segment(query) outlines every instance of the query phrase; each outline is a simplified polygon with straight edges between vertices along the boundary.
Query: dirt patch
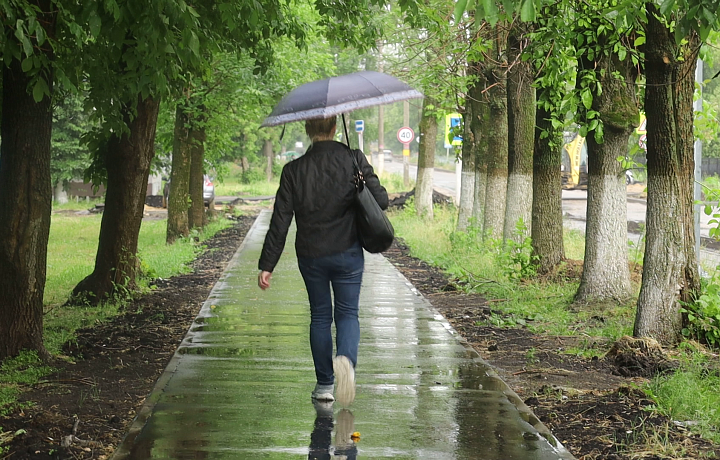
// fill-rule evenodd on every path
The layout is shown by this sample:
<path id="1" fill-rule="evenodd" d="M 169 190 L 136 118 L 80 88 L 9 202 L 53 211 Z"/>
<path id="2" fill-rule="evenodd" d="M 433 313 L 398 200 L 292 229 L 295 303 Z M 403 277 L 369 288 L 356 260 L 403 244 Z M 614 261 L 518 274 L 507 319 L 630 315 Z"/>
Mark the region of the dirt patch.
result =
<path id="1" fill-rule="evenodd" d="M 237 249 L 255 219 L 253 215 L 239 217 L 237 224 L 220 232 L 213 238 L 205 242 L 206 249 L 193 264 L 193 272 L 166 280 L 156 280 L 153 291 L 138 298 L 126 306 L 124 314 L 108 322 L 78 331 L 76 341 L 67 344 L 64 351 L 67 357 L 51 364 L 58 370 L 23 395 L 21 401 L 33 404 L 0 420 L 4 433 L 11 433 L 23 429 L 26 433 L 15 437 L 9 445 L 9 454 L 2 459 L 106 459 L 118 444 L 194 319 L 214 284 Z M 76 437 L 68 447 L 62 447 L 70 435 Z"/>
<path id="2" fill-rule="evenodd" d="M 719 447 L 693 435 L 663 416 L 655 415 L 645 410 L 651 403 L 640 390 L 630 390 L 655 373 L 671 371 L 674 366 L 658 346 L 636 343 L 631 339 L 614 348 L 606 339 L 574 336 L 559 337 L 534 334 L 525 327 L 496 327 L 489 320 L 493 317 L 503 317 L 502 312 L 493 309 L 493 303 L 477 295 L 465 294 L 458 289 L 457 280 L 448 279 L 440 270 L 410 256 L 407 246 L 397 239 L 392 248 L 384 254 L 430 301 L 481 356 L 494 367 L 502 378 L 534 411 L 560 441 L 580 460 L 660 459 L 676 457 L 660 456 L 653 449 L 633 455 L 623 453 L 629 446 L 648 442 L 641 433 L 656 430 L 678 445 L 686 449 L 686 458 L 696 458 L 720 451 Z M 582 263 L 567 260 L 557 272 L 547 275 L 547 280 L 578 280 L 582 272 Z M 568 349 L 581 346 L 594 347 L 614 352 L 603 357 L 585 358 L 565 353 Z"/>
<path id="3" fill-rule="evenodd" d="M 54 363 L 58 371 L 23 395 L 23 401 L 34 404 L 0 420 L 6 434 L 23 428 L 27 433 L 18 436 L 8 445 L 10 452 L 2 459 L 106 459 L 113 452 L 198 312 L 207 295 L 254 220 L 253 216 L 241 218 L 237 225 L 222 232 L 206 243 L 207 249 L 193 265 L 193 273 L 155 282 L 157 289 L 127 306 L 125 314 L 112 320 L 78 332 L 77 340 L 65 348 L 67 359 Z M 503 314 L 481 296 L 464 294 L 458 288 L 458 283 L 427 263 L 409 256 L 408 248 L 398 240 L 384 255 L 415 285 L 536 413 L 566 447 L 580 460 L 663 459 L 654 452 L 633 456 L 622 454 L 625 445 L 639 443 L 643 427 L 656 429 L 687 450 L 686 458 L 698 458 L 701 454 L 720 450 L 662 417 L 644 410 L 651 402 L 640 392 L 629 388 L 644 381 L 644 377 L 627 377 L 636 374 L 623 372 L 632 366 L 617 362 L 617 356 L 587 359 L 564 353 L 570 347 L 589 345 L 610 349 L 611 343 L 587 337 L 553 337 L 534 334 L 525 327 L 494 327 L 487 319 Z M 581 265 L 570 260 L 561 270 L 548 276 L 558 280 L 574 280 L 581 274 Z M 69 447 L 62 447 L 62 441 L 72 435 L 76 437 Z"/>

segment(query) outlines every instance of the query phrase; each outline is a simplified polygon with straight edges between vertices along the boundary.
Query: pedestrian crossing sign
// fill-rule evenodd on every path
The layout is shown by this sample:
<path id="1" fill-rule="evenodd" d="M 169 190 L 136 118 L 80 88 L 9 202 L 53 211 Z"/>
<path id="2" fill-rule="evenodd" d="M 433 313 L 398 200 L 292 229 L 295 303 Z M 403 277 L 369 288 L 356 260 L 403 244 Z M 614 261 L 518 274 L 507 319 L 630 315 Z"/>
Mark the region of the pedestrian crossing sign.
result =
<path id="1" fill-rule="evenodd" d="M 445 148 L 449 148 L 453 146 L 461 146 L 463 141 L 462 134 L 463 129 L 462 116 L 458 113 L 451 114 L 447 114 L 445 118 L 445 131 L 444 144 Z"/>

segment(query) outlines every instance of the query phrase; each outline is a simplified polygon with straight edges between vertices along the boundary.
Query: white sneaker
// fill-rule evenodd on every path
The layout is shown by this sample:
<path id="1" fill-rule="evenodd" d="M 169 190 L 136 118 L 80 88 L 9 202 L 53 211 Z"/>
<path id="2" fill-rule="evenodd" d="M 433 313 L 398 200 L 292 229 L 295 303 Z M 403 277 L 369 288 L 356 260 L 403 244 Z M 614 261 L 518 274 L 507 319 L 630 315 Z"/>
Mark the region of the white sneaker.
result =
<path id="1" fill-rule="evenodd" d="M 340 355 L 333 358 L 333 367 L 337 385 L 336 399 L 341 406 L 349 406 L 354 401 L 355 395 L 355 389 L 354 368 L 349 359 L 346 356 Z"/>
<path id="2" fill-rule="evenodd" d="M 333 385 L 324 385 L 316 384 L 315 388 L 312 393 L 312 399 L 319 401 L 330 401 L 330 402 L 334 401 L 333 390 Z"/>

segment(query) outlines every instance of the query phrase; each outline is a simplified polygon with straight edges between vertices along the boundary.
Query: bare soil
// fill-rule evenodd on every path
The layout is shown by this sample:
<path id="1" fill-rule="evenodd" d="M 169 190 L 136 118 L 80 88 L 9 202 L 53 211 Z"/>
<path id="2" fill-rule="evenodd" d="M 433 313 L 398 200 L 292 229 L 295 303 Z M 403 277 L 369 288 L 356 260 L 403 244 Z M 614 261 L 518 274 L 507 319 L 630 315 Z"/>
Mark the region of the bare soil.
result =
<path id="1" fill-rule="evenodd" d="M 646 410 L 653 403 L 637 387 L 658 372 L 671 372 L 675 365 L 661 352 L 632 352 L 587 359 L 566 353 L 569 348 L 589 345 L 610 351 L 613 345 L 601 338 L 570 336 L 563 337 L 533 334 L 527 327 L 497 327 L 489 324 L 490 314 L 503 315 L 481 296 L 463 293 L 455 280 L 450 279 L 438 269 L 410 256 L 408 247 L 397 239 L 392 248 L 384 254 L 430 301 L 433 305 L 486 361 L 492 365 L 503 379 L 525 402 L 568 450 L 580 460 L 596 460 L 694 458 L 718 458 L 720 447 L 691 434 L 671 420 Z M 683 457 L 663 456 L 646 441 L 646 433 L 662 432 L 676 446 L 682 446 L 686 452 Z M 581 261 L 568 261 L 566 271 L 555 275 L 579 280 L 582 272 Z M 635 269 L 634 277 L 640 276 Z"/>
<path id="2" fill-rule="evenodd" d="M 0 420 L 5 434 L 24 429 L 27 433 L 16 436 L 9 444 L 9 453 L 1 459 L 105 459 L 111 455 L 180 342 L 210 291 L 252 224 L 255 216 L 248 216 L 207 242 L 207 248 L 194 263 L 192 273 L 156 282 L 156 289 L 126 305 L 124 313 L 110 321 L 78 332 L 76 341 L 67 344 L 64 357 L 51 364 L 58 370 L 22 395 L 25 406 Z M 669 420 L 644 410 L 650 403 L 643 393 L 632 388 L 653 372 L 672 371 L 651 359 L 647 362 L 611 358 L 585 359 L 563 352 L 585 339 L 537 335 L 522 327 L 510 328 L 489 326 L 486 320 L 494 310 L 491 303 L 479 296 L 463 294 L 455 283 L 439 270 L 409 255 L 408 248 L 399 240 L 385 255 L 430 301 L 526 402 L 564 445 L 580 460 L 603 459 L 665 459 L 653 451 L 632 455 L 626 452 L 626 445 L 636 445 L 642 438 L 641 431 L 655 428 L 667 433 L 668 438 L 687 449 L 686 458 L 698 458 L 720 449 L 676 426 Z M 578 264 L 569 263 L 570 270 L 562 276 L 579 276 Z M 610 344 L 597 339 L 597 346 L 610 348 Z"/>

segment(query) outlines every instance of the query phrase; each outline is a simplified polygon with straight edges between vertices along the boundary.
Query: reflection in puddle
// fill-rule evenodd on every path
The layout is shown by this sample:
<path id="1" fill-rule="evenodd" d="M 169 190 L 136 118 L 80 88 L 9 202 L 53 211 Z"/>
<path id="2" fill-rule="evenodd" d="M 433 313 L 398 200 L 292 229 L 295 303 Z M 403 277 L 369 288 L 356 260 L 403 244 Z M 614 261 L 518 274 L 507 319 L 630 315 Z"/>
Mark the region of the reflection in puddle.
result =
<path id="1" fill-rule="evenodd" d="M 356 442 L 353 438 L 355 430 L 353 413 L 347 409 L 339 410 L 336 422 L 333 417 L 333 402 L 313 401 L 316 412 L 316 417 L 313 430 L 310 436 L 311 440 L 309 448 L 308 460 L 328 460 L 332 458 L 337 459 L 356 460 L 358 453 Z M 332 444 L 332 436 L 333 428 L 335 428 L 335 442 Z"/>

